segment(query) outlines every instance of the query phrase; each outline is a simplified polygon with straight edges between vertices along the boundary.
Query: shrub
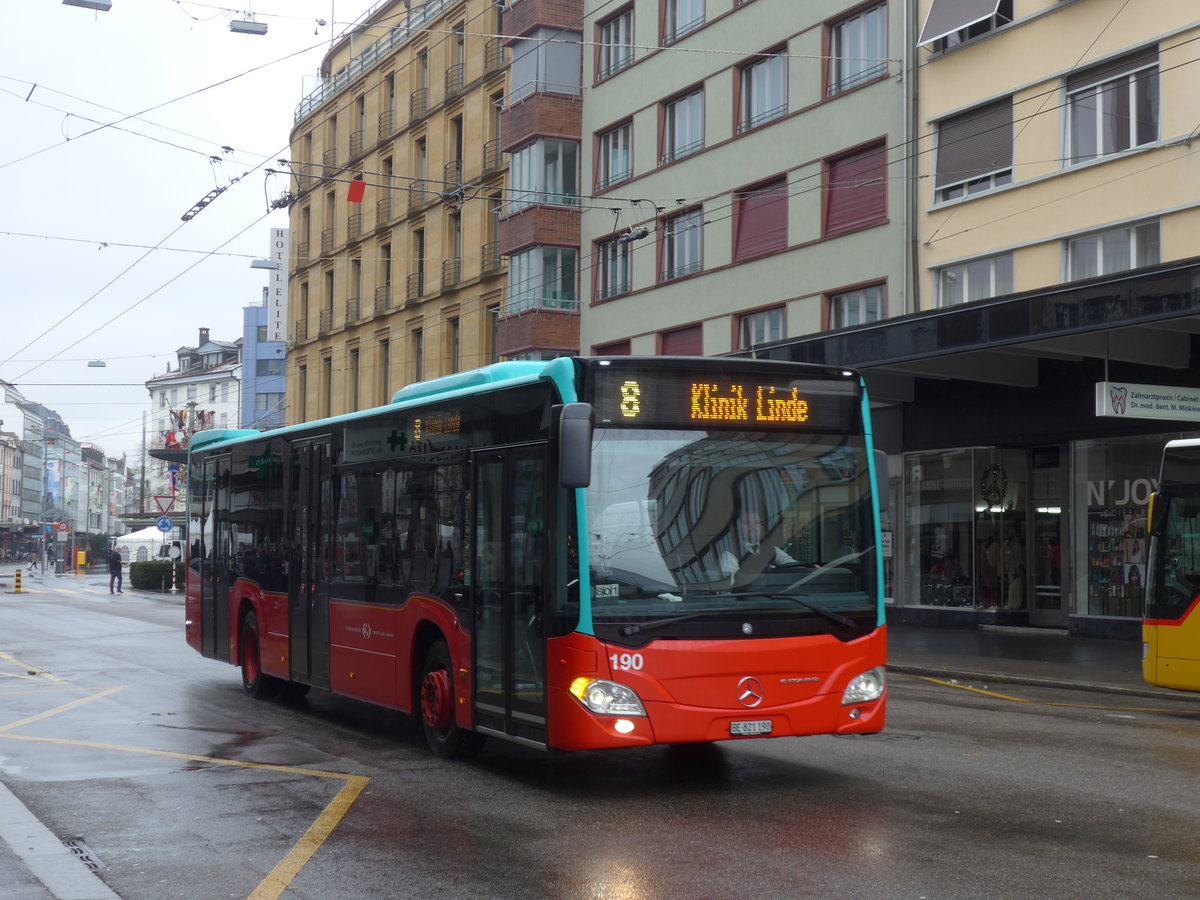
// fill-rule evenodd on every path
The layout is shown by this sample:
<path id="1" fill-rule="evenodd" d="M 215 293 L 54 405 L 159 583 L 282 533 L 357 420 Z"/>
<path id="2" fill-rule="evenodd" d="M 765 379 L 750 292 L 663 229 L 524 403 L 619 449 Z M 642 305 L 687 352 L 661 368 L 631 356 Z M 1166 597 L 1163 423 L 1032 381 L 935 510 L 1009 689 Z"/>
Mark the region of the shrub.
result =
<path id="1" fill-rule="evenodd" d="M 172 562 L 168 560 L 153 560 L 142 562 L 132 562 L 129 567 L 129 587 L 150 591 L 166 592 L 170 590 L 172 581 L 171 570 Z M 181 561 L 175 561 L 175 586 L 182 592 L 185 582 L 185 564 Z"/>

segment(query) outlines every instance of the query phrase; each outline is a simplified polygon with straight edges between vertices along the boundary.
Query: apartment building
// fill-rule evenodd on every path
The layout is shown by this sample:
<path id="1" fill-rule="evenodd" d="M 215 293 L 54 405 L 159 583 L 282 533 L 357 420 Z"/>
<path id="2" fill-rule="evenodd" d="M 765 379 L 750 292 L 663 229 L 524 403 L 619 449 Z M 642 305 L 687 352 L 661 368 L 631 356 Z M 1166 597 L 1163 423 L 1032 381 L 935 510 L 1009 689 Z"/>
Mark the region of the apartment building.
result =
<path id="1" fill-rule="evenodd" d="M 892 534 L 896 620 L 971 627 L 980 624 L 1045 627 L 1075 634 L 1137 638 L 1145 557 L 1145 508 L 1165 439 L 1200 433 L 1200 347 L 1199 161 L 1194 152 L 1200 72 L 1195 64 L 1200 26 L 1195 4 L 1177 0 L 1137 4 L 1114 0 L 919 0 L 908 17 L 914 67 L 907 91 L 914 114 L 909 130 L 916 177 L 911 179 L 915 312 L 838 334 L 797 339 L 770 349 L 775 357 L 853 366 L 863 371 L 877 401 L 877 435 L 891 454 L 897 516 Z"/>
<path id="2" fill-rule="evenodd" d="M 582 211 L 581 294 L 586 303 L 581 342 L 584 352 L 687 355 L 730 353 L 886 318 L 913 309 L 908 275 L 905 126 L 903 85 L 905 18 L 903 3 L 772 0 L 634 0 L 625 4 L 587 0 L 584 33 L 591 43 L 584 60 L 582 171 L 590 196 Z"/>
<path id="3" fill-rule="evenodd" d="M 291 138 L 293 193 L 290 205 L 293 257 L 289 280 L 290 342 L 286 370 L 288 424 L 380 405 L 407 383 L 485 364 L 496 359 L 496 328 L 506 275 L 496 239 L 506 165 L 500 149 L 500 114 L 506 87 L 507 57 L 500 35 L 500 6 L 488 0 L 433 0 L 417 5 L 398 0 L 381 4 L 330 49 L 322 64 L 320 86 L 299 103 Z"/>

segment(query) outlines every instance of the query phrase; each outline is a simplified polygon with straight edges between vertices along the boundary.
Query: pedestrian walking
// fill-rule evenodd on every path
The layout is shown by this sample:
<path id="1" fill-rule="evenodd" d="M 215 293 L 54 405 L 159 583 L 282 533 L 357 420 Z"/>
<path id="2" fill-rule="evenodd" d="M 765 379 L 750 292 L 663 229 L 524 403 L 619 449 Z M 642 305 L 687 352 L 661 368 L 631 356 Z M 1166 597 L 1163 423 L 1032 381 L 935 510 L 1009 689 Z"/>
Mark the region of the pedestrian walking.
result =
<path id="1" fill-rule="evenodd" d="M 113 547 L 110 553 L 109 560 L 110 586 L 110 593 L 114 593 L 114 583 L 116 587 L 115 593 L 123 593 L 122 587 L 123 585 L 122 560 L 120 552 L 117 547 Z"/>

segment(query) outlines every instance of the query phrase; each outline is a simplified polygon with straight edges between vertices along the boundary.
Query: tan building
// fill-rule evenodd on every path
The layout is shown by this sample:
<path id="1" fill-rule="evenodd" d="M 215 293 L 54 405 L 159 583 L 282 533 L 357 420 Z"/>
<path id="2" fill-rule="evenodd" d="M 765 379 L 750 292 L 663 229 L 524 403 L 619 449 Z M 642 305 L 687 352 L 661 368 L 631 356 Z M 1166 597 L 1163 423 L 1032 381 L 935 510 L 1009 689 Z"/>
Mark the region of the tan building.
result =
<path id="1" fill-rule="evenodd" d="M 493 362 L 496 357 L 495 329 L 506 275 L 496 244 L 506 162 L 500 151 L 499 114 L 506 87 L 507 53 L 500 39 L 500 8 L 486 0 L 432 0 L 408 10 L 406 1 L 380 4 L 355 31 L 335 44 L 323 61 L 321 86 L 301 101 L 290 140 L 294 195 L 290 210 L 294 257 L 289 282 L 289 340 L 286 420 L 289 424 L 384 404 L 404 384 Z"/>

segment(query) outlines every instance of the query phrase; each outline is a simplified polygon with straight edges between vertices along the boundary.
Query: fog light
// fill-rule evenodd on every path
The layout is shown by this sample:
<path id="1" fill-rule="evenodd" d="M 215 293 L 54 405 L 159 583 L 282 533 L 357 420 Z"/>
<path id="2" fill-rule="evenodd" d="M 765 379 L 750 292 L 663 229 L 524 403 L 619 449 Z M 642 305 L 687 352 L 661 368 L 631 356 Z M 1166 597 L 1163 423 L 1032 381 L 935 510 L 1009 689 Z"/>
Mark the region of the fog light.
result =
<path id="1" fill-rule="evenodd" d="M 861 709 L 856 708 L 849 710 L 849 717 L 853 720 L 858 719 L 861 715 Z"/>
<path id="2" fill-rule="evenodd" d="M 614 724 L 614 729 L 617 733 L 624 734 L 629 734 L 636 728 L 633 722 L 626 719 L 618 719 Z"/>

